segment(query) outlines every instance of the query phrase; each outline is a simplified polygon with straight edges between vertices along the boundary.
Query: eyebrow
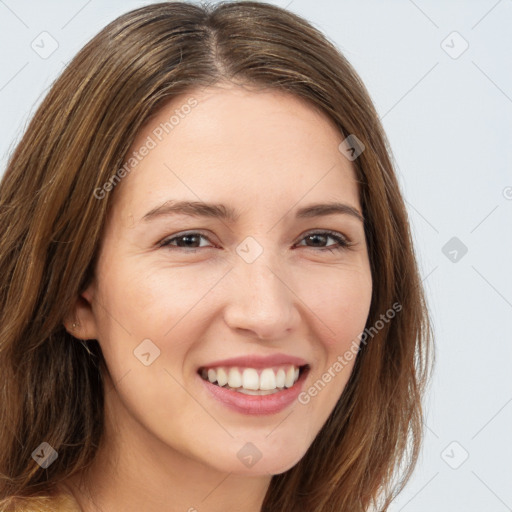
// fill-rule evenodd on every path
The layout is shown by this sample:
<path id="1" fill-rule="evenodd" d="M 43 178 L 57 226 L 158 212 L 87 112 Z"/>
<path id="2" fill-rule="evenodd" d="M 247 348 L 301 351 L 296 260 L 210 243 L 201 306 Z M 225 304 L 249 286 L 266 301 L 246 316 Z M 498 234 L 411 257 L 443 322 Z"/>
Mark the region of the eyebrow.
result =
<path id="1" fill-rule="evenodd" d="M 181 214 L 196 217 L 200 217 L 217 218 L 234 223 L 239 219 L 240 215 L 236 210 L 223 204 L 215 203 L 208 203 L 197 201 L 176 201 L 170 200 L 146 213 L 141 220 L 146 222 L 160 217 Z M 314 204 L 300 208 L 296 213 L 296 218 L 310 218 L 326 216 L 334 214 L 342 214 L 354 217 L 364 223 L 364 218 L 357 208 L 340 202 L 333 202 L 329 203 Z"/>

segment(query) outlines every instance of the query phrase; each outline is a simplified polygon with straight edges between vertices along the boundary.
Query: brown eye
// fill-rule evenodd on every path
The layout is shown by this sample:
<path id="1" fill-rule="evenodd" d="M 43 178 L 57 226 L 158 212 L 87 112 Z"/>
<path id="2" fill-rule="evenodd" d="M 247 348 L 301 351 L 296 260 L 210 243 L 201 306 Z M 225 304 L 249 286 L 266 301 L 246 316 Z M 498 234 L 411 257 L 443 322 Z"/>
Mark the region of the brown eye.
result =
<path id="1" fill-rule="evenodd" d="M 209 240 L 206 236 L 200 233 L 195 232 L 191 232 L 176 236 L 166 239 L 159 244 L 160 247 L 167 247 L 181 249 L 187 249 L 185 248 L 193 249 L 205 247 L 200 245 L 202 239 Z"/>
<path id="2" fill-rule="evenodd" d="M 311 232 L 304 236 L 302 240 L 306 241 L 306 247 L 311 248 L 317 248 L 321 250 L 327 250 L 331 251 L 344 249 L 349 247 L 353 244 L 339 233 L 328 231 Z M 329 239 L 334 240 L 334 244 L 325 245 Z"/>

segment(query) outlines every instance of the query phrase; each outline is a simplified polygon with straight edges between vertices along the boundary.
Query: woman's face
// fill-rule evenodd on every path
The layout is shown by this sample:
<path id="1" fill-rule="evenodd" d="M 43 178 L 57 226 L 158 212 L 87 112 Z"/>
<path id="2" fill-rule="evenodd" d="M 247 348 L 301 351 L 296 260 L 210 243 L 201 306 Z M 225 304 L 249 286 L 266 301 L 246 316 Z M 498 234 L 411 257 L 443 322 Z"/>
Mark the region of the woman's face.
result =
<path id="1" fill-rule="evenodd" d="M 343 139 L 329 119 L 291 95 L 225 85 L 184 94 L 165 107 L 141 130 L 129 154 L 138 162 L 117 186 L 98 260 L 95 279 L 83 295 L 92 308 L 82 310 L 80 319 L 88 338 L 99 340 L 114 388 L 106 393 L 106 401 L 116 425 L 118 441 L 146 448 L 143 457 L 185 461 L 225 472 L 256 475 L 276 474 L 286 471 L 301 459 L 334 408 L 348 380 L 355 359 L 344 358 L 346 351 L 356 352 L 359 334 L 363 331 L 369 310 L 372 286 L 363 222 L 356 215 L 362 212 L 353 165 L 337 148 Z M 345 205 L 335 211 L 313 206 L 333 203 Z"/>

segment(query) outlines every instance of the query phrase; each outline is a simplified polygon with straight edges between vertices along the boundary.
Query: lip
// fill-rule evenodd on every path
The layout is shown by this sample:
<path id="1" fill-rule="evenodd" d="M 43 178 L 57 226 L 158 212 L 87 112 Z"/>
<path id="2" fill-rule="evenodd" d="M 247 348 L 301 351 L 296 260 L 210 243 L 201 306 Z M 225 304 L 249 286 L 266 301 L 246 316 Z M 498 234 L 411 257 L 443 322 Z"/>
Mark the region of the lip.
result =
<path id="1" fill-rule="evenodd" d="M 303 366 L 308 364 L 308 362 L 301 358 L 294 356 L 279 353 L 265 356 L 247 355 L 228 359 L 218 360 L 201 366 L 200 368 L 231 367 L 244 367 L 258 369 L 288 364 L 296 366 Z"/>
<path id="2" fill-rule="evenodd" d="M 301 372 L 298 379 L 292 387 L 284 389 L 276 393 L 268 395 L 248 395 L 213 384 L 198 375 L 196 376 L 202 383 L 209 395 L 231 410 L 248 415 L 268 415 L 275 414 L 283 410 L 292 404 L 298 397 L 302 390 L 304 382 L 310 370 L 309 364 Z M 268 365 L 268 359 L 264 362 Z"/>

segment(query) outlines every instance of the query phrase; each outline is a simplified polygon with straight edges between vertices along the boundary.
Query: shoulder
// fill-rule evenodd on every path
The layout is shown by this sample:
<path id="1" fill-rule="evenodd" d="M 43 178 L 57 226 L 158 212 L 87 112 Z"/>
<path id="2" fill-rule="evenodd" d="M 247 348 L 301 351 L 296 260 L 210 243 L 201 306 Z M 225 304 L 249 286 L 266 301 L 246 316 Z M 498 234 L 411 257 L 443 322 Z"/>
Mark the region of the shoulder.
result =
<path id="1" fill-rule="evenodd" d="M 0 512 L 81 512 L 79 505 L 71 494 L 63 492 L 56 495 L 49 495 L 18 498 L 13 498 L 0 501 Z"/>

